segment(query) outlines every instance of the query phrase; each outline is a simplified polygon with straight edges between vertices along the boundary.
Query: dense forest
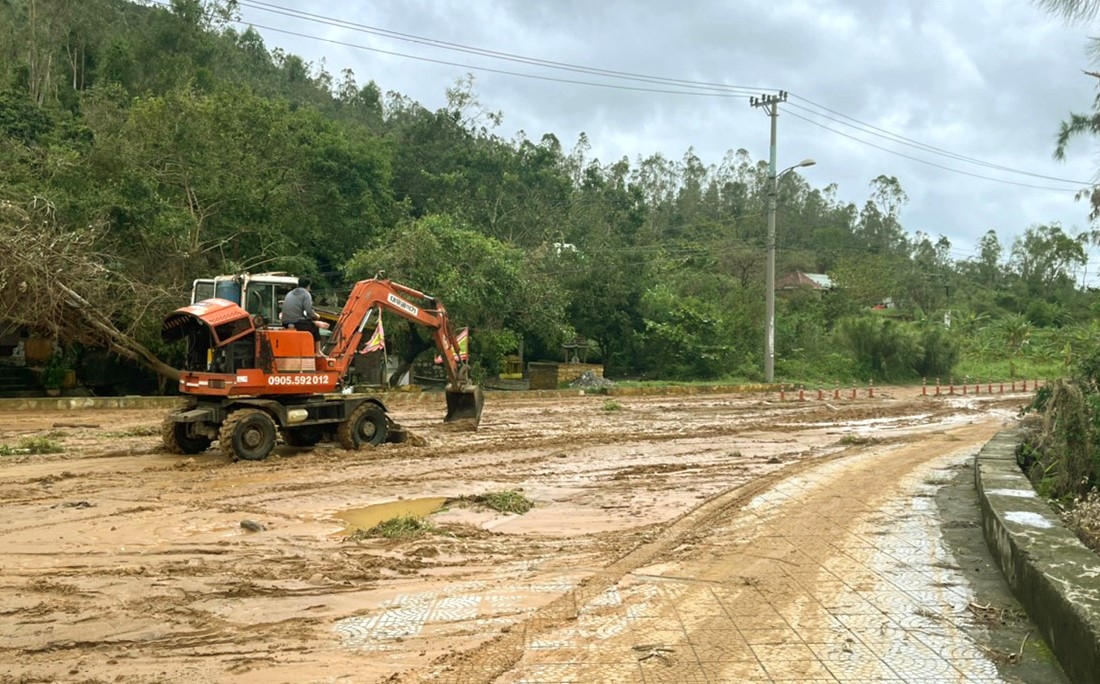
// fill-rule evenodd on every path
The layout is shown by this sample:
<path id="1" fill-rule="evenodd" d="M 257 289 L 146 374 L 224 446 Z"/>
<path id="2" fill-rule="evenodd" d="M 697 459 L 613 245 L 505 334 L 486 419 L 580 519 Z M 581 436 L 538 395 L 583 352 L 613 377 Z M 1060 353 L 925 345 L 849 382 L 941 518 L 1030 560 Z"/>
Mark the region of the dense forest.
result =
<path id="1" fill-rule="evenodd" d="M 48 334 L 73 350 L 106 345 L 140 359 L 115 334 L 134 336 L 170 365 L 178 352 L 157 342 L 161 317 L 186 301 L 192 278 L 219 274 L 281 270 L 314 278 L 320 302 L 339 306 L 351 282 L 379 273 L 442 298 L 459 324 L 468 325 L 479 373 L 493 374 L 521 345 L 527 359 L 560 358 L 562 342 L 583 336 L 608 376 L 676 380 L 758 379 L 762 376 L 767 163 L 735 149 L 720 160 L 702 160 L 689 148 L 678 161 L 658 154 L 618 160 L 595 160 L 585 137 L 564 143 L 551 134 L 507 139 L 496 132 L 504 114 L 479 100 L 473 76 L 456 81 L 437 112 L 348 69 L 335 75 L 238 28 L 232 1 L 179 0 L 145 5 L 119 0 L 0 0 L 0 302 L 0 323 Z M 779 179 L 778 272 L 828 273 L 835 289 L 783 291 L 777 305 L 776 373 L 779 380 L 820 382 L 998 373 L 1001 377 L 1068 364 L 1092 336 L 1096 295 L 1077 285 L 1094 234 L 1072 234 L 1056 224 L 1032 226 L 1010 241 L 990 227 L 967 260 L 953 260 L 948 239 L 901 225 L 907 194 L 894 176 L 871 177 L 863 206 L 838 201 L 834 186 L 814 188 L 795 172 Z"/>

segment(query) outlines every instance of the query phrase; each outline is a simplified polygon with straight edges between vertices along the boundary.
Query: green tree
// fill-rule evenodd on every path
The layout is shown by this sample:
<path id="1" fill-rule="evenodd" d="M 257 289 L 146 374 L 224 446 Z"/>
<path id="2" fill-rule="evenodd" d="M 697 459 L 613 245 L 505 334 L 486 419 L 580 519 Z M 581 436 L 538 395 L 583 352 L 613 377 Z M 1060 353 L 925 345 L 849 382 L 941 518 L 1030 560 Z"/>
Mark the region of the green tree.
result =
<path id="1" fill-rule="evenodd" d="M 1016 362 L 1021 355 L 1025 346 L 1029 342 L 1033 329 L 1030 321 L 1021 314 L 1007 313 L 995 323 L 995 328 L 1000 334 L 1004 347 L 1007 351 L 1010 363 L 1010 374 L 1012 378 L 1016 378 Z"/>
<path id="2" fill-rule="evenodd" d="M 1024 235 L 1014 241 L 1011 254 L 1010 265 L 1022 284 L 1027 297 L 1052 298 L 1073 289 L 1076 270 L 1087 262 L 1085 247 L 1087 235 L 1069 235 L 1057 224 L 1030 226 Z"/>
<path id="3" fill-rule="evenodd" d="M 1058 159 L 1064 159 L 1070 142 L 1075 138 L 1082 136 L 1095 136 L 1100 134 L 1100 94 L 1094 101 L 1092 113 L 1072 113 L 1060 124 L 1054 156 Z M 1100 9 L 1100 3 L 1095 0 L 1032 0 L 1034 4 L 1073 23 L 1083 23 L 1095 20 Z M 1100 219 L 1100 185 L 1095 184 L 1087 190 L 1078 193 L 1078 198 L 1087 198 L 1090 203 L 1090 220 Z M 1090 49 L 1094 58 L 1098 55 L 1097 49 L 1100 44 L 1100 38 L 1090 38 Z M 1100 78 L 1100 73 L 1088 72 L 1092 76 Z"/>
<path id="4" fill-rule="evenodd" d="M 901 210 L 909 200 L 896 177 L 881 175 L 871 182 L 872 194 L 861 212 L 855 231 L 856 237 L 864 241 L 869 251 L 878 254 L 893 254 L 904 248 L 907 243 L 906 237 L 899 220 Z"/>
<path id="5" fill-rule="evenodd" d="M 345 271 L 351 280 L 370 278 L 381 272 L 387 277 L 438 298 L 445 304 L 456 326 L 470 326 L 472 351 L 481 354 L 480 361 L 490 372 L 499 370 L 503 355 L 516 350 L 520 340 L 529 338 L 556 347 L 568 331 L 563 292 L 545 273 L 539 258 L 489 237 L 451 217 L 444 215 L 429 215 L 400 225 L 383 239 L 377 239 L 371 247 L 357 252 L 346 264 Z M 420 343 L 412 343 L 404 360 L 408 366 L 429 345 L 420 337 Z"/>

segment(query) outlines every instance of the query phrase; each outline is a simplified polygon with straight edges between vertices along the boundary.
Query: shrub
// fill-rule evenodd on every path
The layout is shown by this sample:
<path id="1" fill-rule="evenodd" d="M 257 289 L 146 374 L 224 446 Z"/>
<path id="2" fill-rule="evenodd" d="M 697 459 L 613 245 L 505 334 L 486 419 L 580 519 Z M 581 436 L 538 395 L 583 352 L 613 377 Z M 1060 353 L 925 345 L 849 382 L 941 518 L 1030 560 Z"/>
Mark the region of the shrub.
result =
<path id="1" fill-rule="evenodd" d="M 1042 496 L 1058 499 L 1082 494 L 1096 482 L 1097 463 L 1092 451 L 1095 436 L 1100 396 L 1087 392 L 1082 384 L 1071 379 L 1059 379 L 1039 390 L 1033 401 L 1024 411 L 1036 413 L 1037 420 L 1030 420 L 1023 440 L 1017 451 L 1017 461 Z"/>
<path id="2" fill-rule="evenodd" d="M 914 367 L 920 355 L 920 348 L 914 335 L 904 325 L 894 321 L 868 316 L 844 319 L 838 326 L 837 333 L 842 343 L 850 350 L 863 376 L 883 380 L 898 380 L 910 377 L 915 373 Z"/>
<path id="3" fill-rule="evenodd" d="M 921 329 L 918 340 L 920 354 L 915 363 L 913 369 L 920 377 L 949 376 L 958 362 L 960 355 L 960 344 L 947 328 L 936 325 L 928 325 Z"/>

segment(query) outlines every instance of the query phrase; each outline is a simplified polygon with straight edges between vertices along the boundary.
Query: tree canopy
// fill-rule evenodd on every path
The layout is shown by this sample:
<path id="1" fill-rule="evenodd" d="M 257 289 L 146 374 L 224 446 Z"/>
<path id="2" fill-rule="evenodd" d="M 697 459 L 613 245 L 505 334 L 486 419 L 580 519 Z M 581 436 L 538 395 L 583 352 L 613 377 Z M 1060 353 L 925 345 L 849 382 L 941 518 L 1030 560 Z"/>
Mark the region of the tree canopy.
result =
<path id="1" fill-rule="evenodd" d="M 593 159 L 586 135 L 566 145 L 553 133 L 505 138 L 498 131 L 505 114 L 480 101 L 473 76 L 458 79 L 437 111 L 344 69 L 338 75 L 264 42 L 255 31 L 233 29 L 234 0 L 173 0 L 165 6 L 114 0 L 7 0 L 0 3 L 0 198 L 11 264 L 0 270 L 3 321 L 57 337 L 64 343 L 107 344 L 92 320 L 61 322 L 64 284 L 118 331 L 152 347 L 170 364 L 172 351 L 157 346 L 157 332 L 163 313 L 185 302 L 191 279 L 218 274 L 280 270 L 313 277 L 319 299 L 336 304 L 353 281 L 379 272 L 444 300 L 459 325 L 473 328 L 472 349 L 488 373 L 522 346 L 529 358 L 559 358 L 563 342 L 581 335 L 609 374 L 685 379 L 758 378 L 763 338 L 765 216 L 769 188 L 767 164 L 740 148 L 713 162 L 688 149 L 679 160 L 657 153 L 614 160 Z M 953 245 L 944 236 L 905 230 L 903 219 L 908 197 L 897 176 L 870 178 L 863 205 L 838 201 L 835 186 L 815 188 L 795 172 L 778 181 L 778 272 L 828 273 L 837 287 L 829 293 L 780 292 L 776 366 L 781 378 L 814 372 L 839 379 L 867 375 L 913 376 L 951 357 L 952 344 L 968 353 L 995 348 L 993 322 L 1017 316 L 1058 338 L 1047 345 L 1023 345 L 1013 353 L 1074 343 L 1067 326 L 1092 312 L 1093 296 L 1079 285 L 1093 235 L 1074 235 L 1057 225 L 1039 225 L 1011 241 L 1000 226 L 989 226 L 970 259 L 953 260 Z M 923 332 L 931 320 L 956 321 L 950 344 Z M 889 325 L 851 323 L 883 305 L 897 313 Z M 862 350 L 866 337 L 894 346 L 905 358 L 895 362 L 885 349 Z M 49 289 L 49 307 L 18 293 Z M 1096 124 L 1071 121 L 1062 142 Z M 52 271 L 30 263 L 48 253 Z"/>

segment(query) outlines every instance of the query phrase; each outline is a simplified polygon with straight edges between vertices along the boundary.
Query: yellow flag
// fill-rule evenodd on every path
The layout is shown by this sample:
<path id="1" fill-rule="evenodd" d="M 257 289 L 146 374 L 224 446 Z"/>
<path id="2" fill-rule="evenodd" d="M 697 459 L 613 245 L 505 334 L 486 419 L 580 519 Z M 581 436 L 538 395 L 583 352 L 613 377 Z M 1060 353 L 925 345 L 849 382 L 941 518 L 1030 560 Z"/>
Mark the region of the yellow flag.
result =
<path id="1" fill-rule="evenodd" d="M 468 328 L 463 328 L 455 337 L 455 342 L 458 349 L 458 353 L 456 357 L 456 361 L 467 361 L 469 356 L 468 351 Z M 441 355 L 437 355 L 434 360 L 434 364 L 442 364 L 443 359 Z"/>
<path id="2" fill-rule="evenodd" d="M 373 334 L 359 352 L 365 354 L 377 351 L 383 350 L 385 346 L 384 330 L 381 315 L 379 311 L 379 319 Z"/>

